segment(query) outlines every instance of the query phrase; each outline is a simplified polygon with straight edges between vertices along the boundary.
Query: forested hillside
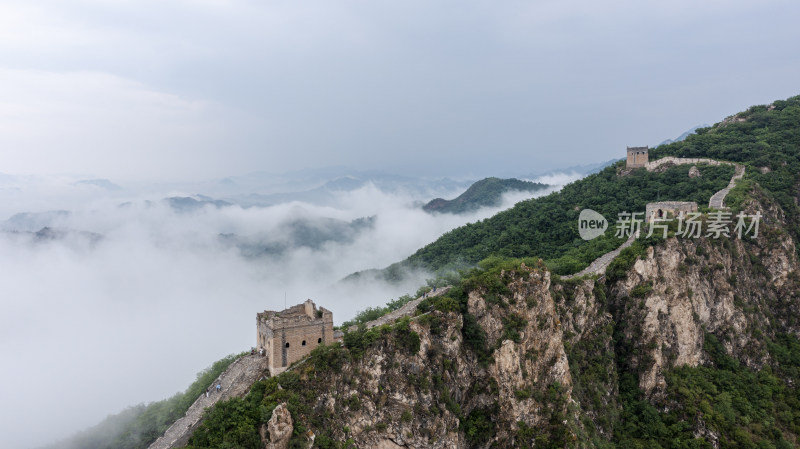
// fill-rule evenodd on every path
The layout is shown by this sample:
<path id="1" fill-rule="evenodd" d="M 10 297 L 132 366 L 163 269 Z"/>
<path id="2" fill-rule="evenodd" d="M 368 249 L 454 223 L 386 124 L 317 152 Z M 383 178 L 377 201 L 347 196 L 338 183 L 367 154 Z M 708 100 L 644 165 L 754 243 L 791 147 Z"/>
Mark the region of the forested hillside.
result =
<path id="1" fill-rule="evenodd" d="M 714 192 L 726 186 L 734 170 L 731 166 L 699 166 L 702 177 L 688 178 L 686 166 L 673 167 L 661 173 L 636 170 L 626 176 L 618 177 L 618 172 L 625 163 L 621 162 L 566 186 L 560 191 L 544 197 L 525 201 L 490 218 L 455 229 L 415 253 L 407 259 L 384 270 L 383 276 L 388 279 L 396 279 L 402 276 L 405 269 L 414 268 L 436 272 L 473 265 L 489 256 L 516 257 L 534 256 L 543 258 L 554 272 L 562 274 L 574 273 L 587 265 L 598 256 L 619 245 L 621 241 L 609 235 L 587 242 L 580 239 L 575 224 L 581 209 L 590 208 L 599 212 L 611 221 L 621 212 L 644 212 L 646 203 L 657 201 L 694 201 L 703 207 Z M 800 235 L 800 210 L 792 198 L 800 178 L 800 97 L 793 97 L 767 106 L 755 106 L 709 128 L 702 128 L 683 141 L 661 146 L 650 151 L 650 161 L 665 156 L 704 157 L 741 163 L 747 166 L 744 182 L 733 193 L 729 201 L 734 207 L 748 186 L 756 182 L 776 199 L 792 220 L 790 228 L 795 237 Z"/>
<path id="2" fill-rule="evenodd" d="M 383 273 L 390 278 L 410 267 L 441 272 L 462 267 L 447 294 L 420 302 L 415 315 L 382 326 L 345 333 L 344 343 L 318 347 L 309 358 L 283 374 L 255 383 L 247 397 L 221 402 L 209 410 L 187 447 L 193 449 L 284 447 L 357 448 L 385 447 L 478 448 L 501 447 L 539 448 L 778 449 L 800 447 L 800 281 L 798 258 L 800 235 L 800 96 L 766 106 L 753 107 L 679 142 L 651 149 L 651 160 L 664 156 L 703 157 L 745 164 L 747 173 L 725 201 L 735 211 L 764 215 L 758 236 L 748 239 L 677 236 L 673 227 L 668 238 L 638 239 L 612 262 L 605 275 L 566 279 L 553 274 L 575 272 L 597 256 L 622 243 L 611 234 L 588 242 L 579 238 L 576 223 L 581 208 L 592 208 L 612 220 L 621 212 L 643 212 L 646 203 L 659 200 L 696 201 L 705 210 L 710 195 L 729 183 L 734 167 L 698 165 L 700 176 L 688 177 L 688 165 L 666 167 L 664 171 L 624 170 L 621 163 L 565 187 L 558 193 L 522 203 L 487 220 L 457 228 Z"/>
<path id="3" fill-rule="evenodd" d="M 752 193 L 764 202 L 748 201 L 747 213 L 762 207 L 770 216 L 761 236 L 755 241 L 671 238 L 638 242 L 615 261 L 611 277 L 554 280 L 539 259 L 488 259 L 466 275 L 446 295 L 425 300 L 418 307 L 417 316 L 379 327 L 347 333 L 343 345 L 322 346 L 293 370 L 255 384 L 249 395 L 214 407 L 190 441 L 189 449 L 284 447 L 355 448 L 391 447 L 464 448 L 630 448 L 679 449 L 746 448 L 785 449 L 797 447 L 800 434 L 800 356 L 797 260 L 793 241 L 783 231 L 778 208 L 755 189 Z"/>
<path id="4" fill-rule="evenodd" d="M 525 192 L 535 192 L 549 187 L 544 184 L 516 179 L 503 179 L 491 177 L 480 180 L 474 183 L 462 194 L 452 200 L 437 198 L 426 204 L 423 208 L 426 212 L 449 213 L 458 214 L 473 211 L 483 207 L 495 207 L 500 205 L 504 194 L 512 191 Z"/>
<path id="5" fill-rule="evenodd" d="M 701 177 L 689 178 L 684 165 L 653 174 L 640 169 L 626 175 L 617 166 L 566 187 L 563 192 L 527 202 L 490 219 L 455 230 L 404 262 L 439 270 L 491 255 L 461 277 L 446 295 L 422 301 L 414 318 L 345 335 L 345 344 L 317 348 L 307 362 L 292 371 L 256 384 L 248 397 L 214 409 L 189 444 L 191 449 L 235 447 L 254 448 L 264 445 L 333 448 L 376 447 L 482 448 L 495 447 L 548 448 L 741 448 L 788 449 L 800 444 L 800 279 L 797 248 L 798 161 L 800 138 L 800 97 L 766 107 L 755 107 L 683 141 L 656 149 L 652 156 L 708 157 L 747 164 L 749 174 L 725 201 L 736 211 L 764 214 L 760 234 L 749 239 L 678 236 L 673 227 L 668 238 L 639 239 L 615 259 L 605 275 L 566 280 L 553 277 L 539 256 L 565 259 L 619 243 L 610 239 L 589 243 L 575 240 L 575 221 L 579 209 L 588 206 L 612 217 L 618 211 L 643 210 L 644 203 L 660 199 L 696 201 L 701 204 L 730 177 L 732 166 L 701 167 Z"/>
<path id="6" fill-rule="evenodd" d="M 208 368 L 197 374 L 197 379 L 184 391 L 164 400 L 129 407 L 121 412 L 110 416 L 95 426 L 79 433 L 72 437 L 41 449 L 145 449 L 154 441 L 175 421 L 184 415 L 195 399 L 207 390 L 214 380 L 230 366 L 238 356 L 230 355 L 214 363 Z"/>

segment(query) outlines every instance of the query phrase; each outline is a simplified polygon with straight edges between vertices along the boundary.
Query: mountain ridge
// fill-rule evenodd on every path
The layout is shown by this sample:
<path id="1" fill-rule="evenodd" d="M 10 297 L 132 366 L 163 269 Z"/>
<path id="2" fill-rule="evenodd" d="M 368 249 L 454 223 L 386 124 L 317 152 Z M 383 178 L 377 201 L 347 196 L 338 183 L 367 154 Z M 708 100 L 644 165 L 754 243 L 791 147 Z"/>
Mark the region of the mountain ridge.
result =
<path id="1" fill-rule="evenodd" d="M 423 206 L 424 211 L 434 213 L 452 213 L 456 214 L 470 212 L 483 207 L 495 207 L 501 204 L 503 195 L 509 192 L 534 192 L 546 189 L 548 185 L 540 183 L 520 180 L 515 178 L 502 179 L 494 177 L 489 177 L 473 183 L 468 189 L 453 200 L 438 198 L 432 200 Z"/>
<path id="2" fill-rule="evenodd" d="M 623 177 L 621 162 L 544 198 L 526 201 L 496 216 L 452 231 L 405 261 L 382 271 L 390 279 L 394 270 L 421 268 L 436 271 L 461 268 L 457 275 L 430 280 L 432 284 L 448 281 L 453 286 L 445 295 L 420 301 L 415 316 L 345 334 L 344 345 L 320 346 L 298 369 L 254 383 L 246 398 L 228 400 L 210 409 L 185 448 L 335 447 L 533 448 L 707 448 L 738 447 L 791 448 L 800 440 L 800 313 L 800 281 L 798 255 L 800 228 L 800 96 L 757 106 L 689 136 L 686 140 L 651 149 L 651 157 L 707 158 L 738 163 L 748 168 L 724 200 L 729 213 L 763 217 L 759 234 L 744 238 L 680 237 L 673 221 L 667 238 L 653 236 L 637 239 L 610 262 L 604 276 L 562 277 L 622 242 L 609 236 L 582 242 L 574 229 L 579 209 L 592 205 L 608 216 L 664 197 L 707 203 L 712 195 L 731 181 L 733 166 L 698 166 L 700 177 L 689 178 L 686 166 L 673 166 L 657 174 L 635 169 Z M 523 224 L 542 234 L 534 245 Z"/>

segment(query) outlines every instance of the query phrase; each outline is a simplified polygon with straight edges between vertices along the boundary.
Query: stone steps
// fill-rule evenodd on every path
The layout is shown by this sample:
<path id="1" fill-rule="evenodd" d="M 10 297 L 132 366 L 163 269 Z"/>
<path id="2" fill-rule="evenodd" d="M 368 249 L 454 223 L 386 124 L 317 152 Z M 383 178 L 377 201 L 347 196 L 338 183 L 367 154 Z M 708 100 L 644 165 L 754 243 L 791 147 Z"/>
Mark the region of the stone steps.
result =
<path id="1" fill-rule="evenodd" d="M 572 275 L 561 276 L 562 278 L 567 279 L 584 276 L 590 274 L 596 274 L 600 275 L 604 274 L 606 269 L 613 259 L 617 257 L 622 250 L 632 245 L 636 237 L 636 234 L 632 234 L 625 242 L 616 249 L 604 254 L 596 259 L 588 266 L 584 269 Z"/>
<path id="2" fill-rule="evenodd" d="M 385 315 L 375 320 L 364 323 L 367 329 L 395 321 L 401 317 L 413 315 L 414 311 L 419 303 L 423 300 L 429 297 L 444 295 L 451 287 L 447 287 L 437 288 L 436 292 L 429 293 L 409 302 L 400 308 Z M 358 326 L 349 326 L 348 331 L 352 332 L 357 330 Z"/>
<path id="3" fill-rule="evenodd" d="M 728 186 L 717 192 L 710 198 L 709 203 L 709 207 L 715 209 L 724 209 L 724 199 L 726 196 L 735 185 L 735 181 L 742 178 L 745 172 L 745 166 L 737 164 L 735 164 L 735 172 Z"/>
<path id="4" fill-rule="evenodd" d="M 192 433 L 197 427 L 202 419 L 205 410 L 220 401 L 234 397 L 242 397 L 246 395 L 253 383 L 263 376 L 267 368 L 267 358 L 256 355 L 245 355 L 234 361 L 212 384 L 207 398 L 205 393 L 200 395 L 187 411 L 185 415 L 170 426 L 160 438 L 150 445 L 148 449 L 166 449 L 178 447 L 185 445 Z M 217 383 L 222 386 L 220 392 L 215 391 Z"/>

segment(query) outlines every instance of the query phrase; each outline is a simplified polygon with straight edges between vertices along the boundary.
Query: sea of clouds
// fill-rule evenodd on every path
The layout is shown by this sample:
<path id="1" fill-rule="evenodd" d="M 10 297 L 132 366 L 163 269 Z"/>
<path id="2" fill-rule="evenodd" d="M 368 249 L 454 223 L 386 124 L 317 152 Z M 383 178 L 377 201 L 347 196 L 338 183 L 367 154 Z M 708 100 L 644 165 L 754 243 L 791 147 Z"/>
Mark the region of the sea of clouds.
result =
<path id="1" fill-rule="evenodd" d="M 0 353 L 3 357 L 0 384 L 6 386 L 0 422 L 0 447 L 35 447 L 67 436 L 133 404 L 163 399 L 187 387 L 199 371 L 226 355 L 249 349 L 256 342 L 255 313 L 268 309 L 279 310 L 309 298 L 332 311 L 337 324 L 354 316 L 356 312 L 414 291 L 426 281 L 424 272 L 399 285 L 379 282 L 339 283 L 349 273 L 396 263 L 451 229 L 490 216 L 534 194 L 517 192 L 505 195 L 502 207 L 482 209 L 468 215 L 429 215 L 418 206 L 429 199 L 399 192 L 388 193 L 370 184 L 356 190 L 338 192 L 329 205 L 315 205 L 293 202 L 266 207 L 212 206 L 182 212 L 173 208 L 162 198 L 182 194 L 174 191 L 141 194 L 76 183 L 67 178 L 19 178 L 0 180 L 0 219 L 15 217 L 0 224 L 0 283 L 3 287 L 0 320 Z M 225 243 L 220 233 L 279 242 L 286 237 L 287 223 L 331 218 L 347 222 L 363 217 L 374 217 L 372 226 L 360 230 L 349 240 L 327 242 L 318 247 L 294 246 L 277 255 L 245 256 L 237 247 Z M 563 183 L 576 179 L 578 175 L 540 180 Z M 22 217 L 13 215 L 27 211 L 40 213 Z M 46 224 L 52 232 L 36 234 Z M 443 192 L 451 198 L 459 192 Z"/>

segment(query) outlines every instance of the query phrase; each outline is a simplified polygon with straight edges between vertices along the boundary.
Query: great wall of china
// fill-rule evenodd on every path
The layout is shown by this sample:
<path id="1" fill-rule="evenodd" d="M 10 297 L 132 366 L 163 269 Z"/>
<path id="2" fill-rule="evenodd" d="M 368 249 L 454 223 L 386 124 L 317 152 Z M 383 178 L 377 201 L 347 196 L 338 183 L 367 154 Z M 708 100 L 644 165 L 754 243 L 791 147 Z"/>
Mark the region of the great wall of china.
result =
<path id="1" fill-rule="evenodd" d="M 183 446 L 187 443 L 190 436 L 200 423 L 205 409 L 212 406 L 221 400 L 229 399 L 233 397 L 242 397 L 247 394 L 252 384 L 262 377 L 267 368 L 266 364 L 267 358 L 256 355 L 246 355 L 235 360 L 212 384 L 207 394 L 201 394 L 187 411 L 185 415 L 172 424 L 159 439 L 150 445 L 148 449 L 166 449 Z M 216 391 L 215 385 L 221 385 L 220 392 Z"/>
<path id="2" fill-rule="evenodd" d="M 201 422 L 205 410 L 220 401 L 232 398 L 245 396 L 254 382 L 265 376 L 269 371 L 268 358 L 257 354 L 242 356 L 233 362 L 211 385 L 208 395 L 202 393 L 190 407 L 184 416 L 171 425 L 148 449 L 167 449 L 180 447 L 186 445 L 191 435 Z M 423 295 L 407 303 L 400 308 L 375 320 L 364 323 L 367 329 L 392 322 L 402 317 L 412 315 L 421 301 L 428 297 L 439 296 L 447 292 L 450 287 L 444 287 Z M 290 370 L 303 363 L 304 359 L 289 367 Z M 357 330 L 357 326 L 352 326 L 349 331 Z M 221 388 L 218 393 L 215 386 L 219 384 Z"/>
<path id="3" fill-rule="evenodd" d="M 162 436 L 150 445 L 148 449 L 169 449 L 185 445 L 192 433 L 201 422 L 204 411 L 221 400 L 237 397 L 243 397 L 249 390 L 252 384 L 268 372 L 267 358 L 256 355 L 243 356 L 233 362 L 229 368 L 214 381 L 208 395 L 202 394 L 190 407 L 185 416 L 173 423 Z M 665 165 L 705 164 L 714 165 L 729 164 L 735 166 L 735 172 L 727 186 L 714 194 L 709 201 L 709 207 L 715 209 L 723 209 L 725 197 L 735 185 L 735 181 L 744 177 L 745 167 L 736 163 L 703 158 L 684 158 L 667 157 L 645 163 L 644 169 L 654 171 Z M 417 305 L 427 297 L 443 295 L 450 287 L 444 287 L 423 295 L 409 302 L 400 308 L 375 320 L 365 323 L 366 329 L 392 322 L 400 318 L 413 315 Z M 625 248 L 630 247 L 637 236 L 632 234 L 624 243 L 617 248 L 595 259 L 589 266 L 575 274 L 562 277 L 568 279 L 593 274 L 602 276 L 610 263 Z M 218 393 L 213 386 L 221 385 L 221 389 Z M 347 330 L 354 331 L 358 327 L 352 326 Z"/>
<path id="4" fill-rule="evenodd" d="M 728 185 L 724 188 L 712 195 L 709 201 L 709 207 L 713 209 L 725 209 L 724 200 L 726 196 L 735 185 L 736 181 L 744 176 L 745 170 L 745 166 L 730 162 L 704 158 L 688 158 L 667 157 L 646 163 L 644 168 L 649 171 L 655 171 L 661 167 L 667 165 L 703 164 L 714 165 L 733 165 L 735 168 L 734 173 Z M 580 277 L 591 274 L 603 275 L 606 269 L 613 259 L 617 257 L 622 250 L 632 245 L 636 237 L 635 235 L 631 235 L 624 243 L 617 248 L 599 257 L 592 262 L 584 269 L 572 275 L 561 276 L 566 279 Z"/>

